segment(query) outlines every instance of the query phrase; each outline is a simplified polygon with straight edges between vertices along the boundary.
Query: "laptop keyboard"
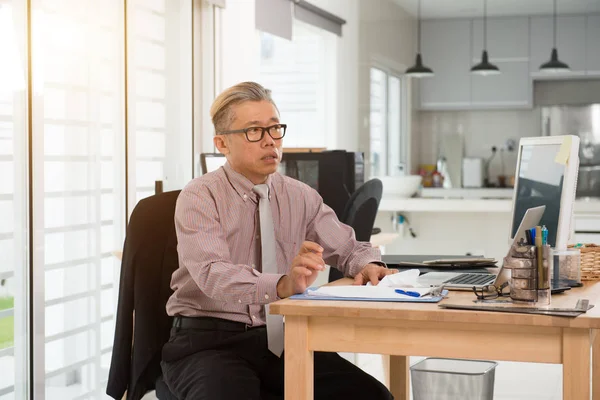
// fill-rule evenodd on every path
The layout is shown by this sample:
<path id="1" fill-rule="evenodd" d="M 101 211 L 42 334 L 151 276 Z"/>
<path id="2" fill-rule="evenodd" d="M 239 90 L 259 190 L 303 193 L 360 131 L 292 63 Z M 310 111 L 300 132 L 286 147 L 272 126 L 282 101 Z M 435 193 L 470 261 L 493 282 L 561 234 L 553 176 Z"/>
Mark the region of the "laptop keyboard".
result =
<path id="1" fill-rule="evenodd" d="M 490 283 L 494 280 L 496 275 L 491 274 L 469 273 L 463 273 L 455 277 L 444 282 L 444 284 L 476 285 L 482 285 Z"/>

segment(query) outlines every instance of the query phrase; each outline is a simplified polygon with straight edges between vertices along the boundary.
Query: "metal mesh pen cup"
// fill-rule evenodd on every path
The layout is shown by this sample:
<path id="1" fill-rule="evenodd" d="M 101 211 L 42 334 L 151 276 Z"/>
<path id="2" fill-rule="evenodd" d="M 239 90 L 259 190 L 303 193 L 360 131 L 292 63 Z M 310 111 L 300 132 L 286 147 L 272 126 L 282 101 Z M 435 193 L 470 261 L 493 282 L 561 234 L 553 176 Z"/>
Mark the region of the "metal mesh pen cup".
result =
<path id="1" fill-rule="evenodd" d="M 414 400 L 493 400 L 496 362 L 490 361 L 467 360 L 436 358 L 427 358 L 410 367 Z"/>

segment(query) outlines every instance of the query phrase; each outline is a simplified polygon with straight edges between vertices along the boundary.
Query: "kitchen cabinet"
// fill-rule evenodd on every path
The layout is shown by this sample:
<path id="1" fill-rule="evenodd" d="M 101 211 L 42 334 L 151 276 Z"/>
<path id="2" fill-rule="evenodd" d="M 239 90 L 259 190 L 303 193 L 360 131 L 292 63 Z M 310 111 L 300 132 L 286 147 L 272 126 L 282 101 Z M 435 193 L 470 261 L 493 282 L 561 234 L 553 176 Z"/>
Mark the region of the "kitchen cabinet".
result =
<path id="1" fill-rule="evenodd" d="M 573 240 L 570 242 L 577 243 L 589 243 L 600 244 L 600 217 L 596 214 L 574 214 L 574 224 L 573 228 L 574 232 Z"/>
<path id="2" fill-rule="evenodd" d="M 529 73 L 529 42 L 522 37 L 528 37 L 529 19 L 525 17 L 488 19 L 488 51 L 492 60 L 501 70 L 501 74 L 496 76 L 479 76 L 470 74 L 470 68 L 481 60 L 481 54 L 483 47 L 483 23 L 482 19 L 468 20 L 432 20 L 423 22 L 422 51 L 424 63 L 434 69 L 435 77 L 422 79 L 419 82 L 421 94 L 420 109 L 438 110 L 530 107 L 532 102 L 531 79 Z"/>
<path id="3" fill-rule="evenodd" d="M 422 109 L 464 109 L 470 107 L 470 72 L 469 74 L 471 55 L 471 20 L 431 20 L 422 22 L 422 54 L 424 64 L 434 70 L 434 77 L 419 79 L 420 93 L 420 104 Z"/>
<path id="4" fill-rule="evenodd" d="M 558 75 L 562 78 L 572 76 L 583 76 L 586 72 L 586 16 L 559 16 L 557 19 L 557 47 L 559 59 L 569 65 L 571 71 L 567 73 L 562 73 Z M 557 75 L 541 72 L 539 70 L 540 66 L 549 60 L 553 46 L 553 18 L 550 16 L 536 16 L 530 18 L 530 69 L 533 77 L 542 79 L 556 77 Z"/>
<path id="5" fill-rule="evenodd" d="M 600 75 L 600 15 L 591 15 L 587 17 L 586 26 L 586 67 L 588 75 Z"/>
<path id="6" fill-rule="evenodd" d="M 471 76 L 471 104 L 472 108 L 502 108 L 531 107 L 533 94 L 529 69 L 529 64 L 527 60 L 521 61 L 497 61 L 492 58 L 491 62 L 498 66 L 502 74 L 497 75 L 483 76 L 475 75 Z"/>
<path id="7" fill-rule="evenodd" d="M 488 19 L 487 24 L 487 49 L 489 54 L 492 58 L 492 62 L 514 60 L 523 61 L 527 61 L 529 57 L 529 45 L 528 41 L 522 39 L 528 37 L 529 33 L 529 18 L 525 17 L 518 17 L 516 18 L 500 18 Z M 480 62 L 482 50 L 484 46 L 483 39 L 483 18 L 473 19 L 472 32 L 472 55 L 474 64 Z"/>
<path id="8" fill-rule="evenodd" d="M 440 110 L 516 108 L 531 108 L 533 103 L 532 79 L 566 79 L 584 77 L 600 77 L 600 14 L 584 15 L 565 15 L 557 17 L 557 47 L 560 59 L 572 68 L 568 73 L 555 74 L 540 72 L 539 67 L 550 59 L 553 42 L 553 16 L 546 16 L 489 18 L 487 25 L 487 48 L 491 62 L 499 67 L 501 75 L 479 76 L 470 74 L 470 68 L 480 61 L 483 47 L 483 19 L 427 20 L 422 22 L 422 52 L 424 63 L 434 69 L 435 77 L 419 80 L 420 96 L 420 108 L 424 110 Z"/>
<path id="9" fill-rule="evenodd" d="M 573 222 L 574 224 L 573 228 L 575 232 L 586 233 L 593 233 L 600 234 L 600 216 L 596 214 L 576 214 Z"/>
<path id="10" fill-rule="evenodd" d="M 514 18 L 501 18 L 489 19 L 487 23 L 487 49 L 490 56 L 490 61 L 500 69 L 501 74 L 488 76 L 471 75 L 471 104 L 473 108 L 531 107 L 532 97 L 531 80 L 529 70 L 529 42 L 522 39 L 528 37 L 529 31 L 529 17 L 516 17 Z M 472 36 L 472 60 L 473 64 L 480 62 L 483 48 L 483 19 L 474 19 L 473 23 Z"/>

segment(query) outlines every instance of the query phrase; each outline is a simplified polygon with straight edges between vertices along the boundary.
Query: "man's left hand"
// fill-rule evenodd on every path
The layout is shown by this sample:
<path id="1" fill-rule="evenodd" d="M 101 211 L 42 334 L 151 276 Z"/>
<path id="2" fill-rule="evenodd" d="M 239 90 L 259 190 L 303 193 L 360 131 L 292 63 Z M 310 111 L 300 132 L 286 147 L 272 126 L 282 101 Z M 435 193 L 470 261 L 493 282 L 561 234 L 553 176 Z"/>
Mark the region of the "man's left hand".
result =
<path id="1" fill-rule="evenodd" d="M 355 276 L 353 284 L 356 285 L 363 285 L 370 281 L 372 285 L 377 285 L 382 278 L 386 276 L 398 272 L 395 270 L 391 270 L 380 265 L 369 263 Z"/>

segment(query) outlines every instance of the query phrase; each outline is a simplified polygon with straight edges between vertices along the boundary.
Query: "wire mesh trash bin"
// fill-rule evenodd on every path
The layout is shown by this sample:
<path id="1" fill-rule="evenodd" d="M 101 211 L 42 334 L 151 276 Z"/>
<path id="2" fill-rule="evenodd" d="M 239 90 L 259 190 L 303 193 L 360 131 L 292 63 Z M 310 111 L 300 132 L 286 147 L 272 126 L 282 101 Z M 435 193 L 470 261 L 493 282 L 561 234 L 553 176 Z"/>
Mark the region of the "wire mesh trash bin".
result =
<path id="1" fill-rule="evenodd" d="M 490 361 L 483 361 L 436 358 L 427 358 L 410 367 L 414 400 L 493 400 L 494 385 L 496 362 Z"/>

